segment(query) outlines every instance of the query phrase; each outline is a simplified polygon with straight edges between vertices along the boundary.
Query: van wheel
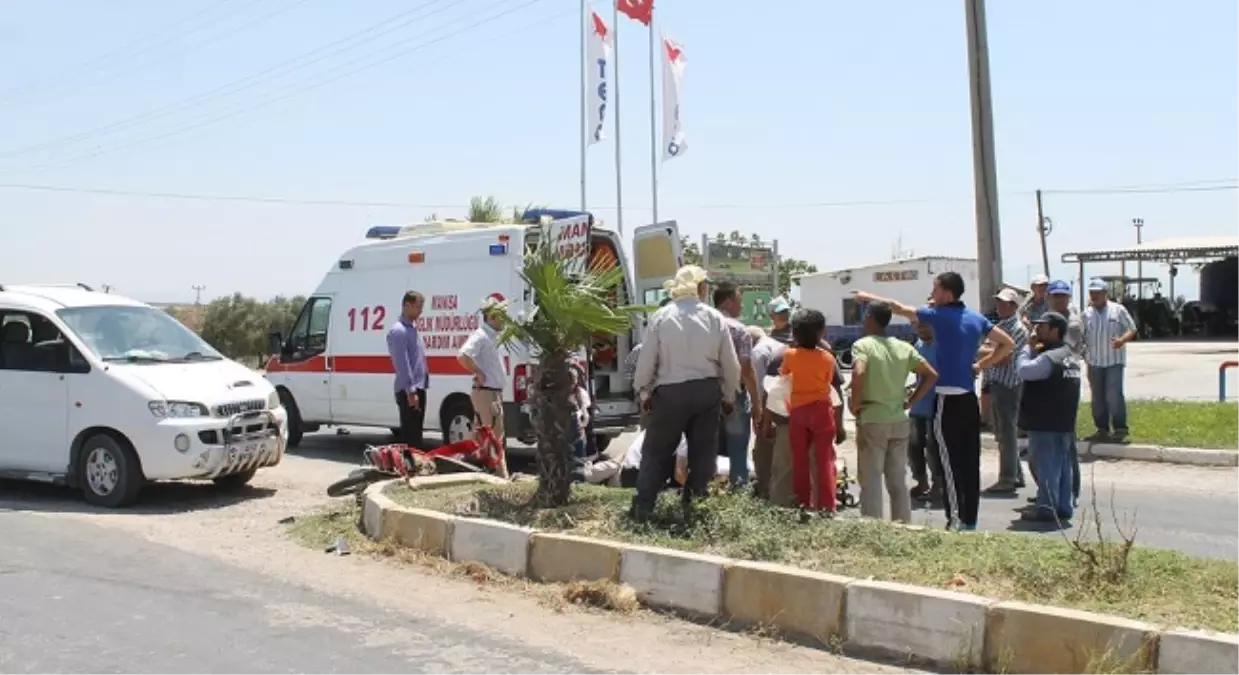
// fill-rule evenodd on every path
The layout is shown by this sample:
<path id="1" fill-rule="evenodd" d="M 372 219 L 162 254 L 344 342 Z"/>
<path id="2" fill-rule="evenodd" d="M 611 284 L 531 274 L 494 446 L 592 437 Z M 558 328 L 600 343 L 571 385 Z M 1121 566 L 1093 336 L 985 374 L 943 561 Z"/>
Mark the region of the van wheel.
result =
<path id="1" fill-rule="evenodd" d="M 304 431 L 302 419 L 295 401 L 290 393 L 286 389 L 280 388 L 278 391 L 279 399 L 287 414 L 288 437 L 287 442 L 287 447 L 297 447 L 301 443 Z"/>
<path id="2" fill-rule="evenodd" d="M 77 469 L 78 483 L 83 490 L 85 500 L 90 504 L 107 508 L 119 508 L 135 501 L 144 483 L 144 479 L 138 458 L 131 447 L 108 434 L 97 434 L 87 439 L 82 448 Z"/>
<path id="3" fill-rule="evenodd" d="M 441 428 L 444 443 L 448 444 L 460 441 L 472 437 L 474 413 L 471 401 L 468 397 L 457 396 L 444 405 L 441 415 Z"/>
<path id="4" fill-rule="evenodd" d="M 225 491 L 236 491 L 245 487 L 256 475 L 257 469 L 255 468 L 238 473 L 228 475 L 213 479 L 215 486 Z"/>

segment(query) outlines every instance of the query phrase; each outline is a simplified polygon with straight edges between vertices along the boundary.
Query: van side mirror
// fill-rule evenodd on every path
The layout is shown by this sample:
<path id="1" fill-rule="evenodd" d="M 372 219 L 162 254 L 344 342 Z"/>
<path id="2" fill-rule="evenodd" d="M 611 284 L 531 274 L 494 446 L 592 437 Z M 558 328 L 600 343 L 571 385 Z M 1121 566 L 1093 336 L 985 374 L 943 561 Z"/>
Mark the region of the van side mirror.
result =
<path id="1" fill-rule="evenodd" d="M 72 345 L 65 341 L 61 341 L 54 344 L 52 351 L 55 370 L 62 373 L 90 373 L 90 365 L 86 360 Z"/>
<path id="2" fill-rule="evenodd" d="M 284 342 L 282 335 L 279 331 L 274 331 L 269 333 L 268 337 L 269 343 L 269 350 L 271 354 L 282 355 L 284 350 Z"/>

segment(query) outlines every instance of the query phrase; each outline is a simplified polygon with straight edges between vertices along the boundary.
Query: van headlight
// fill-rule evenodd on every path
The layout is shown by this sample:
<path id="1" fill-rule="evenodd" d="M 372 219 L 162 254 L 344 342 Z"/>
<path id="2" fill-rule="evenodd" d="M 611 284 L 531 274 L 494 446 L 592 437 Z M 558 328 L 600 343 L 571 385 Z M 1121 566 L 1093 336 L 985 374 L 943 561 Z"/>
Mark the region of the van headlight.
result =
<path id="1" fill-rule="evenodd" d="M 202 404 L 198 403 L 178 401 L 150 401 L 148 406 L 152 414 L 161 418 L 186 418 L 205 417 L 209 414 L 206 407 Z"/>
<path id="2" fill-rule="evenodd" d="M 281 403 L 278 391 L 273 390 L 268 396 L 267 403 L 267 410 L 277 410 L 281 405 Z"/>

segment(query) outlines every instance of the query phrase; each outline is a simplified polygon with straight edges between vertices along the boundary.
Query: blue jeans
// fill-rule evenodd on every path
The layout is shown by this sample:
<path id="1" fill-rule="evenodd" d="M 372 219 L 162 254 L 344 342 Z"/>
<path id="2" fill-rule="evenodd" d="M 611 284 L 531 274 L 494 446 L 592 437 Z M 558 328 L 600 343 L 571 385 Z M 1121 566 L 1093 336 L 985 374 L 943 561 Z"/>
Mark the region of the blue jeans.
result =
<path id="1" fill-rule="evenodd" d="M 1128 431 L 1127 418 L 1127 409 L 1124 392 L 1124 376 L 1125 366 L 1120 364 L 1106 367 L 1088 366 L 1088 377 L 1091 390 L 1091 410 L 1096 430 L 1103 433 Z"/>
<path id="2" fill-rule="evenodd" d="M 1037 471 L 1038 484 L 1037 497 L 1037 508 L 1055 512 L 1060 519 L 1067 520 L 1073 516 L 1073 471 L 1071 453 L 1074 436 L 1074 432 L 1047 432 L 1029 430 L 1029 446 Z"/>
<path id="3" fill-rule="evenodd" d="M 722 431 L 719 435 L 720 439 L 720 455 L 728 457 L 730 466 L 729 477 L 732 486 L 741 486 L 749 481 L 748 452 L 751 435 L 751 412 L 750 401 L 747 393 L 739 392 L 735 400 L 735 410 L 729 415 L 724 416 Z"/>

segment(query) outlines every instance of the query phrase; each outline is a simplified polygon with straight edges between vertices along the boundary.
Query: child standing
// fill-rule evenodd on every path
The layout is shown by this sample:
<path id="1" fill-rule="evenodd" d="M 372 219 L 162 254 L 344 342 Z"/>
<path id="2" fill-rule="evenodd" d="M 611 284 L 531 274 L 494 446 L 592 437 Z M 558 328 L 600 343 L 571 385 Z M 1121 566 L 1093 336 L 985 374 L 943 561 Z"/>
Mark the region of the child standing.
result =
<path id="1" fill-rule="evenodd" d="M 799 505 L 807 510 L 822 510 L 832 513 L 836 510 L 835 418 L 831 393 L 832 379 L 836 365 L 834 357 L 820 346 L 826 331 L 825 315 L 815 310 L 802 310 L 792 320 L 793 343 L 784 354 L 780 374 L 791 379 L 791 391 L 789 403 L 789 440 L 791 445 L 794 488 Z"/>

